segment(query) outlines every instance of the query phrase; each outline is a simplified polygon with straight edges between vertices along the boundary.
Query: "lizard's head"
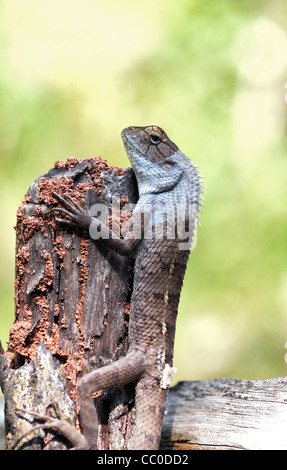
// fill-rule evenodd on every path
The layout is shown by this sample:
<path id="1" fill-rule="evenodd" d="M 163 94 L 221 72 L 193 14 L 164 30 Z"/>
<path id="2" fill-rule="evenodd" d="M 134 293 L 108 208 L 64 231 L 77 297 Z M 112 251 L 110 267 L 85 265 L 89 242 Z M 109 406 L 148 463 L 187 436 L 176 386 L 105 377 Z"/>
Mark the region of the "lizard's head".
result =
<path id="1" fill-rule="evenodd" d="M 128 127 L 122 131 L 122 137 L 126 148 L 128 152 L 138 153 L 148 160 L 156 162 L 162 162 L 168 157 L 174 154 L 178 149 L 178 148 L 168 137 L 164 130 L 157 126 L 149 126 L 147 127 Z"/>
<path id="2" fill-rule="evenodd" d="M 167 191 L 173 187 L 179 180 L 184 170 L 173 157 L 178 151 L 178 147 L 170 140 L 164 130 L 157 126 L 149 126 L 147 127 L 128 127 L 122 131 L 123 142 L 137 179 L 140 194 L 157 193 Z"/>

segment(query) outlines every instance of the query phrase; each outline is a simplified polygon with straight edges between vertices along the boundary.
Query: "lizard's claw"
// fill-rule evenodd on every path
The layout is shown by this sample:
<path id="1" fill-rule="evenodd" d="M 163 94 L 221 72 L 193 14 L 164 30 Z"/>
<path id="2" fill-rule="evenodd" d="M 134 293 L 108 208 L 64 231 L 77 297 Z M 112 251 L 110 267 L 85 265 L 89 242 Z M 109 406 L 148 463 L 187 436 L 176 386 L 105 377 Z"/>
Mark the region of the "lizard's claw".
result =
<path id="1" fill-rule="evenodd" d="M 60 223 L 64 223 L 70 225 L 77 225 L 84 229 L 88 229 L 92 221 L 92 217 L 88 213 L 87 207 L 83 208 L 69 195 L 65 193 L 62 197 L 57 192 L 52 191 L 53 196 L 57 198 L 62 204 L 66 208 L 58 207 L 53 207 L 47 210 L 43 215 L 45 217 L 51 213 L 55 212 L 59 212 L 68 216 L 71 219 L 67 219 L 55 217 L 55 220 Z"/>
<path id="2" fill-rule="evenodd" d="M 21 435 L 14 443 L 12 448 L 13 450 L 17 448 L 21 440 L 32 432 L 41 429 L 53 428 L 57 430 L 67 438 L 69 442 L 73 445 L 73 449 L 77 450 L 86 449 L 90 448 L 86 439 L 81 433 L 76 430 L 76 428 L 66 421 L 61 420 L 48 415 L 43 415 L 33 411 L 29 411 L 25 409 L 20 408 L 16 408 L 14 412 L 24 412 L 36 417 L 36 418 L 46 422 L 34 426 L 29 430 Z"/>

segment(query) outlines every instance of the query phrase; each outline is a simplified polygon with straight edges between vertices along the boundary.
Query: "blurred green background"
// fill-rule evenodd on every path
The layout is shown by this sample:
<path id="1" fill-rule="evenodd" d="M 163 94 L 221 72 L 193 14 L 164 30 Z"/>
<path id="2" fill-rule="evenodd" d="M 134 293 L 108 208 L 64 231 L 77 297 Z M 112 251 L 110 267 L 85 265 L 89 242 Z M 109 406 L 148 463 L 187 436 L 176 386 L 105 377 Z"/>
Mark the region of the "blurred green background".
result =
<path id="1" fill-rule="evenodd" d="M 111 164 L 127 167 L 129 163 L 120 138 L 121 129 L 129 125 L 159 124 L 185 153 L 197 163 L 205 177 L 207 192 L 196 249 L 192 252 L 181 300 L 176 337 L 175 354 L 176 380 L 212 379 L 223 375 L 257 380 L 287 374 L 287 255 L 286 246 L 287 224 L 286 126 L 287 88 L 287 0 L 260 1 L 254 0 L 140 0 L 136 2 L 129 0 L 0 0 L 0 191 L 1 213 L 0 250 L 1 261 L 0 298 L 0 337 L 5 348 L 14 315 L 14 256 L 16 211 L 32 181 L 51 168 L 55 161 L 74 156 L 82 158 L 99 154 Z"/>

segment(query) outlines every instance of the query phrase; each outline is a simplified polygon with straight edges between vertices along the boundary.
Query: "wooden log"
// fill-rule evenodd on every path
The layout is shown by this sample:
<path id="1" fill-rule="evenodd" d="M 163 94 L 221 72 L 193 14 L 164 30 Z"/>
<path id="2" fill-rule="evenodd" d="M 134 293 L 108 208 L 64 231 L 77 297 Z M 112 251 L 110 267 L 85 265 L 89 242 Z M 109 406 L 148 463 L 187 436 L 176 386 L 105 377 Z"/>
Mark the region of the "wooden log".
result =
<path id="1" fill-rule="evenodd" d="M 170 390 L 170 411 L 164 421 L 161 444 L 161 449 L 170 450 L 234 450 L 238 449 L 261 450 L 287 450 L 287 377 L 253 381 L 229 378 L 219 379 L 211 381 L 181 382 Z"/>
<path id="2" fill-rule="evenodd" d="M 181 382 L 170 390 L 170 401 L 168 413 L 164 421 L 160 450 L 168 451 L 215 450 L 287 450 L 286 430 L 287 426 L 287 400 L 286 393 L 287 377 L 255 381 L 249 381 L 238 379 L 218 379 L 211 381 Z M 25 381 L 35 380 L 35 395 L 37 395 L 37 377 L 41 388 L 43 379 L 47 385 L 46 396 L 51 389 L 57 395 L 65 394 L 65 385 L 61 376 L 59 365 L 43 345 L 39 345 L 35 366 L 31 363 L 20 368 L 11 375 L 13 381 L 10 389 L 14 393 L 6 400 L 9 404 L 23 400 L 21 388 L 16 387 L 22 382 L 22 389 L 26 387 Z M 62 415 L 70 416 L 70 422 L 74 423 L 76 415 L 73 403 L 66 395 L 60 399 L 62 406 L 66 403 L 67 407 Z M 51 398 L 41 395 L 38 400 L 40 408 L 43 403 L 51 403 Z M 31 373 L 31 367 L 38 369 L 38 373 Z M 32 427 L 30 423 L 26 422 L 26 429 Z M 13 378 L 18 374 L 22 381 Z M 58 399 L 53 395 L 54 404 Z M 50 448 L 54 448 L 50 439 Z M 38 442 L 40 448 L 40 438 Z"/>
<path id="3" fill-rule="evenodd" d="M 2 387 L 6 401 L 6 427 L 7 447 L 11 448 L 15 440 L 30 427 L 35 418 L 21 416 L 15 412 L 15 407 L 25 408 L 45 414 L 49 412 L 76 424 L 79 407 L 76 384 L 77 380 L 84 372 L 111 362 L 126 354 L 128 345 L 127 338 L 129 314 L 129 303 L 132 285 L 132 258 L 119 256 L 99 241 L 92 240 L 88 235 L 77 229 L 56 223 L 53 214 L 44 219 L 43 214 L 52 204 L 59 205 L 51 191 L 55 191 L 61 195 L 67 193 L 80 204 L 83 197 L 90 208 L 99 201 L 110 207 L 116 196 L 118 205 L 113 205 L 113 231 L 119 230 L 131 214 L 127 203 L 136 203 L 138 197 L 135 177 L 131 169 L 124 170 L 109 166 L 97 156 L 86 160 L 68 159 L 66 163 L 56 162 L 55 167 L 31 185 L 17 213 L 16 246 L 15 320 L 10 332 L 7 352 L 2 357 Z M 97 393 L 96 397 L 101 425 L 98 442 L 99 448 L 127 448 L 132 434 L 134 389 L 129 386 Z M 22 447 L 31 449 L 46 448 L 64 448 L 68 445 L 59 434 L 53 434 L 53 439 L 43 439 L 44 433 L 40 432 L 22 443 Z M 43 367 L 45 363 L 45 373 L 40 373 Z M 53 392 L 46 394 L 48 388 Z"/>

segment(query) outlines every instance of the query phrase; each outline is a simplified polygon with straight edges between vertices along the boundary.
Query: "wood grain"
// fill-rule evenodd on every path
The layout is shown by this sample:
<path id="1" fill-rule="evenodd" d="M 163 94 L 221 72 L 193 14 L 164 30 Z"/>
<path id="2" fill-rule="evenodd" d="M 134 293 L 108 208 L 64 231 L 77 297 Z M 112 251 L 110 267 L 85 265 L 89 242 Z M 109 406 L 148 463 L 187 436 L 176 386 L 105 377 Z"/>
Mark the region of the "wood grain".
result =
<path id="1" fill-rule="evenodd" d="M 164 420 L 161 445 L 162 449 L 232 450 L 239 449 L 261 450 L 278 449 L 287 449 L 287 377 L 264 380 L 252 381 L 230 378 L 218 379 L 211 381 L 181 382 L 170 390 L 170 407 L 168 415 Z"/>

